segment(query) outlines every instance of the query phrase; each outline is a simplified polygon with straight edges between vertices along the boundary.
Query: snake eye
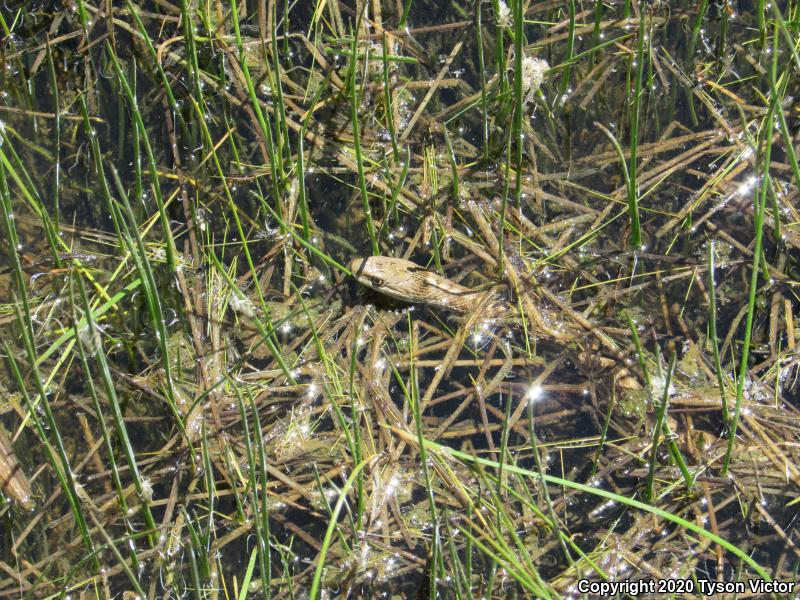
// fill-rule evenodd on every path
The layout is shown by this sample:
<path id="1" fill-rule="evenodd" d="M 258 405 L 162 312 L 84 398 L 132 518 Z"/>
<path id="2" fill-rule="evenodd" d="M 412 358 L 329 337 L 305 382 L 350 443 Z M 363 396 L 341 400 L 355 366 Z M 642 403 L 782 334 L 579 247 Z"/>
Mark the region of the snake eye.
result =
<path id="1" fill-rule="evenodd" d="M 370 281 L 374 286 L 379 287 L 382 283 L 382 282 L 379 278 L 375 277 L 371 277 L 370 280 Z"/>

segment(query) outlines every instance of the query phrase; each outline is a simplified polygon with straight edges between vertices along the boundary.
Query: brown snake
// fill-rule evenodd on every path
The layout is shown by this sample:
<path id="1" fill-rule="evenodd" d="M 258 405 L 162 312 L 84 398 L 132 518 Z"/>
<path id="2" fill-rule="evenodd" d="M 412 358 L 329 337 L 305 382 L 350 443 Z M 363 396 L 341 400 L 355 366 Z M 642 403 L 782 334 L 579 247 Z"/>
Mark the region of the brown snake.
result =
<path id="1" fill-rule="evenodd" d="M 481 315 L 491 318 L 503 317 L 511 312 L 511 306 L 495 299 L 493 293 L 483 290 L 475 290 L 465 287 L 405 259 L 381 256 L 354 259 L 350 265 L 350 269 L 358 282 L 376 291 L 396 299 L 414 304 L 425 304 L 463 314 L 479 309 Z M 623 387 L 631 389 L 642 389 L 623 362 L 616 370 L 615 377 Z M 609 347 L 613 346 L 613 341 L 609 340 L 581 315 L 570 311 L 576 315 L 572 318 L 588 331 L 592 332 Z M 596 356 L 596 352 L 584 352 L 579 355 L 585 360 L 596 360 L 604 366 L 613 366 L 615 361 Z M 550 315 L 549 320 L 555 322 L 556 318 Z"/>
<path id="2" fill-rule="evenodd" d="M 358 282 L 374 290 L 391 297 L 408 303 L 429 305 L 463 314 L 469 312 L 491 297 L 491 292 L 469 289 L 424 268 L 410 261 L 398 258 L 382 256 L 373 256 L 366 258 L 359 258 L 352 261 L 350 269 Z"/>

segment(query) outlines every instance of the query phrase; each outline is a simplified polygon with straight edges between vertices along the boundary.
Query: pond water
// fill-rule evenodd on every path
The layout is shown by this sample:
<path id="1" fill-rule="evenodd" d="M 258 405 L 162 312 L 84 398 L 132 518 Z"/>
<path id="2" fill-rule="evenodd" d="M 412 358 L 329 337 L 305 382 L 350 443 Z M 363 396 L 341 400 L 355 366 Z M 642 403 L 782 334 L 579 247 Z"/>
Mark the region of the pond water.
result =
<path id="1" fill-rule="evenodd" d="M 587 597 L 587 583 L 637 581 L 651 598 L 675 593 L 697 598 L 710 582 L 795 581 L 797 569 L 798 409 L 800 230 L 797 83 L 800 6 L 795 2 L 431 2 L 427 0 L 277 2 L 76 2 L 6 2 L 0 9 L 0 341 L 0 490 L 3 494 L 0 595 L 27 598 L 149 597 Z M 348 264 L 374 255 L 395 257 L 390 271 L 350 273 Z"/>

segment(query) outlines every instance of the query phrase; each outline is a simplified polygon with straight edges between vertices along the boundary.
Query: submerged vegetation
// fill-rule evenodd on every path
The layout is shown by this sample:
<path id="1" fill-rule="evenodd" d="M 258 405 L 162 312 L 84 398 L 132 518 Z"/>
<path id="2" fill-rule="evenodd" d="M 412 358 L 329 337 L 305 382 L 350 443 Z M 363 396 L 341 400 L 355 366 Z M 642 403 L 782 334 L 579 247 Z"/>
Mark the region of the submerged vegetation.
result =
<path id="1" fill-rule="evenodd" d="M 784 2 L 313 0 L 6 1 L 0 8 L 0 213 L 0 598 L 583 597 L 581 582 L 686 581 L 653 596 L 699 597 L 705 582 L 795 581 L 800 562 L 796 514 L 800 477 L 800 328 L 796 320 L 800 279 L 799 137 L 800 3 Z M 373 254 L 405 258 L 494 302 L 454 312 L 421 296 L 385 295 L 379 281 L 359 285 L 347 266 Z"/>

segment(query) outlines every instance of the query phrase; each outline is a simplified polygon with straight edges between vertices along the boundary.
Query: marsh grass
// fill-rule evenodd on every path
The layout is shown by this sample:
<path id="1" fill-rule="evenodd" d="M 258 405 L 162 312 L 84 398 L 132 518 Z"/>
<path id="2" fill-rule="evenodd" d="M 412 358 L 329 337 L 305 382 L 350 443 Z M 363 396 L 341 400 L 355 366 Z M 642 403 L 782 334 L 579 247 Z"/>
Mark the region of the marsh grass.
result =
<path id="1" fill-rule="evenodd" d="M 795 580 L 800 559 L 793 503 L 800 487 L 797 294 L 800 253 L 797 144 L 800 5 L 772 3 L 755 16 L 726 4 L 474 2 L 448 5 L 431 2 L 78 2 L 69 11 L 53 3 L 6 3 L 0 10 L 0 253 L 0 413 L 11 442 L 2 454 L 2 524 L 0 598 L 104 597 L 276 598 L 299 597 L 576 597 L 579 579 Z M 508 305 L 498 318 L 486 304 L 465 315 L 401 304 L 357 289 L 346 264 L 372 254 L 407 257 L 470 288 L 490 290 Z M 533 58 L 549 63 L 540 88 L 526 77 Z"/>

